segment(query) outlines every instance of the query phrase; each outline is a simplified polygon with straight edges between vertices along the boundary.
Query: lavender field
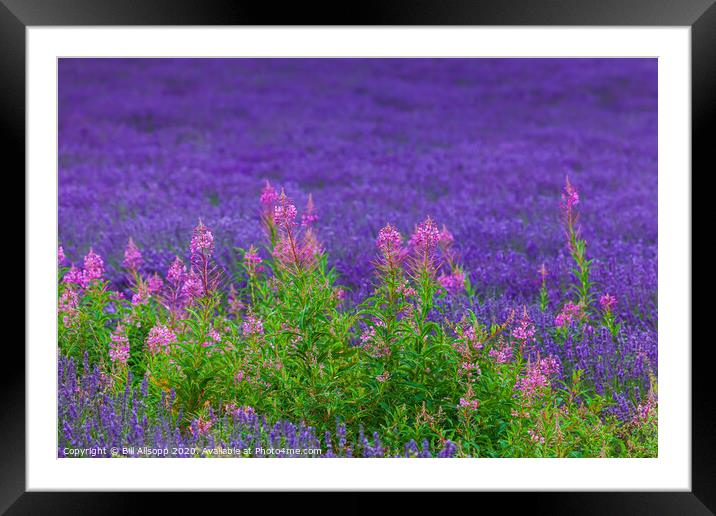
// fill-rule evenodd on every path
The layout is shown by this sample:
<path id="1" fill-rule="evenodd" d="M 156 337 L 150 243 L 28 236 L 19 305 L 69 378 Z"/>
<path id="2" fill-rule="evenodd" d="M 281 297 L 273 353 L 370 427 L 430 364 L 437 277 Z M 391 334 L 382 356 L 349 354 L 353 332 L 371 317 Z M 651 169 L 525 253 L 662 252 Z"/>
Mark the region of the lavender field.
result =
<path id="1" fill-rule="evenodd" d="M 217 448 L 233 456 L 266 456 L 258 448 L 283 456 L 319 456 L 632 457 L 657 455 L 657 61 L 652 59 L 300 59 L 174 60 L 62 59 L 59 66 L 58 456 L 75 456 L 79 449 L 101 450 L 96 455 L 150 456 L 142 446 L 170 456 L 210 456 Z"/>

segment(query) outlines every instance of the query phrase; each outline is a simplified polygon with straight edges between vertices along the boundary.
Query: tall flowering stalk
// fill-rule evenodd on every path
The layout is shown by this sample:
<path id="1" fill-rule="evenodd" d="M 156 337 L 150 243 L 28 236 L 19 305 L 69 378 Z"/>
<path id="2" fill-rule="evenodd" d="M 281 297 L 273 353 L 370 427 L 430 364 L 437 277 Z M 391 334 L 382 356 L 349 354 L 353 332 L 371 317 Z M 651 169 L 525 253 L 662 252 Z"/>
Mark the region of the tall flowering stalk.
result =
<path id="1" fill-rule="evenodd" d="M 145 343 L 147 347 L 147 350 L 151 355 L 159 353 L 169 354 L 172 346 L 176 344 L 178 340 L 174 332 L 164 325 L 159 324 L 151 328 L 148 335 Z"/>
<path id="2" fill-rule="evenodd" d="M 279 197 L 275 189 L 268 180 L 267 180 L 260 196 L 260 217 L 262 225 L 269 239 L 271 248 L 273 249 L 277 242 L 277 236 L 276 225 L 274 221 L 274 208 L 279 198 Z"/>
<path id="3" fill-rule="evenodd" d="M 161 279 L 155 274 L 145 279 L 140 272 L 143 262 L 143 258 L 141 252 L 131 237 L 130 237 L 124 252 L 123 266 L 129 271 L 131 278 L 131 285 L 134 292 L 131 301 L 133 306 L 143 305 L 149 302 L 150 296 L 158 293 L 161 288 Z"/>
<path id="4" fill-rule="evenodd" d="M 536 329 L 527 311 L 527 307 L 523 307 L 523 312 L 517 324 L 513 329 L 512 336 L 519 344 L 520 353 L 524 356 L 526 351 L 528 352 L 532 350 L 536 342 L 535 336 L 536 334 Z"/>
<path id="5" fill-rule="evenodd" d="M 313 204 L 312 196 L 310 198 L 300 226 L 297 220 L 298 211 L 292 200 L 282 190 L 280 195 L 276 198 L 271 217 L 266 219 L 272 236 L 273 254 L 279 266 L 297 272 L 313 268 L 317 263 L 317 258 L 323 252 L 311 225 L 317 220 Z"/>
<path id="6" fill-rule="evenodd" d="M 128 363 L 130 356 L 130 346 L 126 328 L 123 324 L 119 323 L 115 328 L 110 336 L 109 355 L 114 373 L 119 380 L 118 385 L 122 385 L 128 370 Z"/>
<path id="7" fill-rule="evenodd" d="M 379 232 L 376 242 L 376 247 L 380 250 L 382 261 L 380 265 L 386 270 L 394 271 L 399 269 L 400 264 L 404 255 L 404 251 L 402 246 L 403 238 L 397 229 L 388 223 Z"/>
<path id="8" fill-rule="evenodd" d="M 376 247 L 380 250 L 380 255 L 376 263 L 376 268 L 382 276 L 382 281 L 385 283 L 389 300 L 394 300 L 398 289 L 404 282 L 401 265 L 405 255 L 405 251 L 403 247 L 403 237 L 395 227 L 388 223 L 379 232 L 376 242 Z"/>
<path id="9" fill-rule="evenodd" d="M 599 304 L 602 311 L 603 320 L 604 324 L 610 332 L 614 338 L 616 338 L 621 328 L 621 323 L 616 322 L 615 311 L 617 302 L 616 298 L 608 293 L 606 293 L 599 297 Z"/>
<path id="10" fill-rule="evenodd" d="M 252 276 L 259 272 L 263 269 L 262 263 L 262 259 L 258 253 L 257 249 L 252 245 L 244 254 L 243 262 L 249 276 Z"/>
<path id="11" fill-rule="evenodd" d="M 541 312 L 545 312 L 547 308 L 549 299 L 548 300 L 547 279 L 547 270 L 544 262 L 539 269 L 540 280 L 540 299 L 539 304 Z"/>
<path id="12" fill-rule="evenodd" d="M 453 348 L 458 355 L 457 380 L 463 394 L 460 398 L 457 406 L 463 425 L 462 433 L 467 438 L 471 438 L 472 434 L 471 424 L 475 413 L 481 404 L 475 391 L 476 384 L 480 379 L 482 373 L 479 363 L 480 358 L 487 336 L 482 328 L 474 319 L 460 324 L 456 328 L 457 339 L 453 343 Z"/>
<path id="13" fill-rule="evenodd" d="M 469 286 L 466 275 L 462 269 L 457 263 L 456 257 L 453 249 L 454 237 L 444 224 L 439 234 L 438 243 L 439 248 L 446 264 L 450 272 L 441 274 L 438 278 L 438 282 L 448 293 L 455 294 L 464 291 L 467 287 L 469 291 Z"/>
<path id="14" fill-rule="evenodd" d="M 311 227 L 318 219 L 318 215 L 316 214 L 315 207 L 312 194 L 309 194 L 307 202 L 305 211 L 301 217 L 301 225 L 307 228 Z"/>
<path id="15" fill-rule="evenodd" d="M 164 284 L 164 288 L 160 291 L 159 299 L 168 311 L 170 318 L 170 325 L 174 325 L 183 316 L 185 308 L 189 301 L 185 286 L 188 276 L 188 272 L 185 264 L 177 255 L 167 271 Z"/>
<path id="16" fill-rule="evenodd" d="M 198 225 L 194 228 L 190 246 L 192 271 L 193 275 L 191 280 L 198 283 L 197 285 L 192 284 L 190 291 L 191 297 L 202 297 L 210 295 L 216 286 L 215 270 L 213 268 L 211 260 L 214 249 L 214 238 L 212 232 L 199 220 Z"/>
<path id="17" fill-rule="evenodd" d="M 436 274 L 439 267 L 437 250 L 440 240 L 440 233 L 436 223 L 428 216 L 424 221 L 417 225 L 410 239 L 410 244 L 412 251 L 409 261 L 411 276 L 416 283 L 420 301 L 421 319 L 425 320 L 433 306 L 434 296 L 438 286 L 436 279 Z"/>
<path id="18" fill-rule="evenodd" d="M 579 195 L 567 176 L 565 187 L 562 195 L 560 204 L 568 240 L 568 248 L 575 265 L 572 272 L 575 277 L 576 281 L 574 288 L 577 294 L 579 304 L 586 309 L 590 304 L 592 300 L 590 291 L 592 284 L 590 280 L 590 268 L 593 261 L 586 258 L 586 241 L 580 237 L 581 229 L 578 223 L 579 214 L 576 207 L 580 201 Z"/>
<path id="19" fill-rule="evenodd" d="M 414 251 L 413 259 L 411 261 L 414 273 L 426 277 L 432 277 L 435 273 L 437 269 L 437 261 L 436 252 L 441 239 L 441 234 L 433 220 L 428 216 L 424 221 L 417 225 L 414 232 L 411 237 L 410 243 Z"/>
<path id="20" fill-rule="evenodd" d="M 127 245 L 124 252 L 124 257 L 123 264 L 128 270 L 136 275 L 143 264 L 143 260 L 142 255 L 139 249 L 131 237 L 130 237 Z"/>
<path id="21" fill-rule="evenodd" d="M 390 378 L 390 363 L 395 361 L 392 352 L 391 346 L 393 342 L 399 313 L 405 302 L 406 293 L 405 289 L 406 281 L 402 267 L 402 263 L 405 257 L 405 250 L 403 246 L 403 237 L 395 227 L 388 223 L 379 231 L 375 244 L 379 251 L 379 256 L 374 262 L 377 274 L 377 282 L 376 295 L 372 298 L 375 304 L 367 313 L 372 315 L 366 321 L 360 335 L 360 346 L 368 356 L 375 360 L 379 365 L 380 374 L 374 377 L 381 391 L 385 390 Z"/>
<path id="22" fill-rule="evenodd" d="M 101 280 L 104 272 L 104 260 L 90 248 L 87 254 L 84 258 L 84 270 L 82 271 L 81 284 L 85 288 L 97 280 Z"/>
<path id="23" fill-rule="evenodd" d="M 66 264 L 67 260 L 66 256 L 65 255 L 62 245 L 58 246 L 57 257 L 57 262 L 58 268 L 62 267 Z"/>
<path id="24" fill-rule="evenodd" d="M 65 328 L 68 328 L 78 321 L 79 311 L 78 309 L 79 305 L 79 293 L 77 289 L 69 288 L 65 288 L 63 292 L 60 295 L 58 306 L 58 313 L 62 318 L 62 322 Z"/>

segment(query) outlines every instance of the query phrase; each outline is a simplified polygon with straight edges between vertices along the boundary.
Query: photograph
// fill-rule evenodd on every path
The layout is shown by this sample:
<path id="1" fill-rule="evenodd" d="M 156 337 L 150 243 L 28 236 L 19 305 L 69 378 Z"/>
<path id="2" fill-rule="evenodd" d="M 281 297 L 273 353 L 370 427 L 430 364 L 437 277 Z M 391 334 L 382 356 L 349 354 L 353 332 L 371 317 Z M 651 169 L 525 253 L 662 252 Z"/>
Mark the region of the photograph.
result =
<path id="1" fill-rule="evenodd" d="M 57 288 L 57 346 L 42 353 L 56 353 L 57 381 L 57 416 L 57 459 L 80 458 L 658 458 L 658 134 L 659 58 L 348 58 L 107 58 L 61 57 L 57 59 L 57 283 L 45 289 Z"/>

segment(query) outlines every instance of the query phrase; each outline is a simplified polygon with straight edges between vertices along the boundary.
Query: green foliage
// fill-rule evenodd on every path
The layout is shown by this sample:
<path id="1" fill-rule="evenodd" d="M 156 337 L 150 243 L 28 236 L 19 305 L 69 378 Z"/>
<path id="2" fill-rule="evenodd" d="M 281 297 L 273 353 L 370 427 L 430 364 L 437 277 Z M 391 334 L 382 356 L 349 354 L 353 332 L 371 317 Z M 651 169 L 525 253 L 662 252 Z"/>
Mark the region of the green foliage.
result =
<path id="1" fill-rule="evenodd" d="M 307 422 L 321 432 L 334 430 L 336 419 L 346 423 L 349 434 L 356 435 L 359 428 L 380 433 L 387 448 L 397 452 L 409 439 L 438 445 L 448 439 L 458 444 L 458 455 L 480 457 L 583 457 L 654 456 L 656 452 L 656 410 L 647 411 L 643 420 L 622 425 L 604 413 L 605 401 L 586 386 L 578 369 L 564 385 L 553 376 L 529 396 L 518 387 L 534 366 L 523 351 L 529 341 L 513 336 L 514 315 L 502 324 L 483 325 L 472 312 L 458 322 L 445 319 L 435 308 L 436 299 L 443 294 L 428 259 L 400 263 L 388 260 L 377 262 L 374 293 L 355 308 L 344 308 L 336 271 L 328 268 L 326 257 L 320 253 L 312 260 L 289 264 L 274 257 L 260 267 L 245 262 L 232 291 L 240 307 L 215 290 L 193 301 L 178 315 L 171 315 L 158 295 L 134 304 L 111 293 L 107 284 L 97 280 L 82 291 L 76 308 L 59 310 L 59 352 L 81 359 L 86 352 L 91 364 L 100 364 L 120 390 L 131 375 L 136 384 L 149 377 L 149 396 L 155 401 L 174 390 L 173 411 L 185 429 L 196 418 L 205 418 L 229 406 L 249 406 L 270 418 Z M 112 363 L 108 354 L 112 333 L 119 323 L 125 326 L 130 349 L 127 363 Z M 167 326 L 177 338 L 165 351 L 152 351 L 147 344 L 149 330 L 158 325 Z M 588 296 L 588 260 L 576 270 L 580 300 Z M 60 298 L 74 287 L 60 282 Z M 501 353 L 511 359 L 496 360 Z"/>

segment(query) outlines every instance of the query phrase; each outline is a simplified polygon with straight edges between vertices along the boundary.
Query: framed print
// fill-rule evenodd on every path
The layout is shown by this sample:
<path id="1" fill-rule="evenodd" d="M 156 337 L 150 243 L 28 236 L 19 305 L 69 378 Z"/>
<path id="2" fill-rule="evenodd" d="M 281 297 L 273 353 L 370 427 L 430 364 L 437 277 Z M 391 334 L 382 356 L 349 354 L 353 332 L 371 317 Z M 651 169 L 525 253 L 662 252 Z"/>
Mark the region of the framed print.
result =
<path id="1" fill-rule="evenodd" d="M 2 1 L 1 15 L 6 92 L 2 103 L 8 150 L 26 172 L 26 350 L 6 359 L 2 509 L 12 513 L 136 511 L 136 500 L 111 491 L 361 491 L 531 492 L 523 503 L 551 513 L 629 512 L 711 514 L 716 508 L 708 348 L 692 338 L 691 169 L 706 166 L 711 146 L 706 135 L 714 113 L 716 8 L 709 2 L 595 5 L 583 2 L 523 2 L 377 7 L 354 16 L 308 9 L 269 14 L 235 3 L 141 5 Z"/>

